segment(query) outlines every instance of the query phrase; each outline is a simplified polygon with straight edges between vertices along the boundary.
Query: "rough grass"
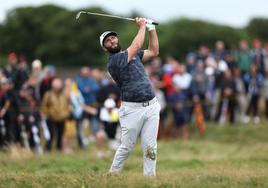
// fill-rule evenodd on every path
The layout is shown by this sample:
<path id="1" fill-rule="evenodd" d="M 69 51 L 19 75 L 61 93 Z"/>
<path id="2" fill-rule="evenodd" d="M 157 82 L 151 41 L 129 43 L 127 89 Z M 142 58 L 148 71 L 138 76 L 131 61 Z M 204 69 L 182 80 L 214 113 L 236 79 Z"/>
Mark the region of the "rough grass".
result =
<path id="1" fill-rule="evenodd" d="M 245 188 L 257 187 L 262 188 L 268 187 L 268 125 L 261 125 L 257 126 L 249 125 L 242 125 L 221 127 L 214 125 L 209 125 L 207 129 L 207 135 L 203 138 L 199 138 L 197 131 L 193 126 L 191 129 L 191 137 L 189 142 L 185 143 L 174 140 L 159 141 L 158 146 L 158 175 L 154 178 L 147 178 L 142 176 L 142 161 L 140 145 L 138 144 L 128 160 L 121 175 L 108 175 L 107 172 L 110 166 L 112 160 L 112 156 L 104 159 L 99 159 L 95 157 L 95 146 L 91 145 L 87 151 L 76 151 L 74 154 L 66 155 L 57 152 L 47 153 L 43 156 L 37 156 L 17 148 L 10 148 L 7 153 L 0 153 L 0 187 L 76 187 L 80 188 L 93 187 L 140 187 L 144 188 L 151 187 L 179 187 L 186 188 L 190 187 L 203 188 L 209 187 L 218 188 L 228 188 L 232 187 Z"/>

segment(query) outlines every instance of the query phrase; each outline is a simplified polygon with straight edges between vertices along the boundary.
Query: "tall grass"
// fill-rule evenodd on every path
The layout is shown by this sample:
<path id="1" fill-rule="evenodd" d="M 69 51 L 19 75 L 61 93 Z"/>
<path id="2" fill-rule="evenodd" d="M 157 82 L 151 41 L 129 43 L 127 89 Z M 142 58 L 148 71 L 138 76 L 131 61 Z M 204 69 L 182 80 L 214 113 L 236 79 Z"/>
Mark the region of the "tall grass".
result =
<path id="1" fill-rule="evenodd" d="M 158 156 L 157 177 L 153 178 L 147 178 L 142 176 L 142 155 L 139 142 L 128 159 L 121 175 L 109 175 L 107 172 L 110 166 L 113 156 L 102 159 L 95 157 L 96 150 L 95 145 L 90 145 L 89 149 L 84 151 L 77 150 L 74 154 L 65 155 L 56 151 L 47 153 L 43 156 L 37 156 L 20 149 L 12 148 L 7 152 L 0 154 L 0 187 L 78 187 L 80 188 L 93 187 L 179 187 L 185 188 L 192 187 L 204 188 L 208 187 L 219 188 L 228 188 L 232 187 L 245 188 L 257 187 L 262 188 L 268 187 L 268 126 L 264 125 L 255 126 L 251 125 L 246 126 L 242 125 L 219 127 L 212 124 L 207 127 L 207 133 L 204 138 L 200 138 L 195 128 L 191 127 L 191 136 L 189 142 L 185 143 L 177 140 L 160 140 L 158 143 Z"/>

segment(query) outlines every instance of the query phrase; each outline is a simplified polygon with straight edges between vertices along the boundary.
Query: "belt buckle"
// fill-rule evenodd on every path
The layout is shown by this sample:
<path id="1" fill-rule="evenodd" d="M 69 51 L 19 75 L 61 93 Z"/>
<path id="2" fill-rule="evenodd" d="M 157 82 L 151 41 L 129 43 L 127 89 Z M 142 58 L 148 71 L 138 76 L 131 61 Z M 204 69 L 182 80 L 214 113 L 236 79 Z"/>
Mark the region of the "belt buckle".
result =
<path id="1" fill-rule="evenodd" d="M 142 105 L 144 107 L 149 106 L 149 101 L 145 101 L 147 102 L 143 102 Z"/>

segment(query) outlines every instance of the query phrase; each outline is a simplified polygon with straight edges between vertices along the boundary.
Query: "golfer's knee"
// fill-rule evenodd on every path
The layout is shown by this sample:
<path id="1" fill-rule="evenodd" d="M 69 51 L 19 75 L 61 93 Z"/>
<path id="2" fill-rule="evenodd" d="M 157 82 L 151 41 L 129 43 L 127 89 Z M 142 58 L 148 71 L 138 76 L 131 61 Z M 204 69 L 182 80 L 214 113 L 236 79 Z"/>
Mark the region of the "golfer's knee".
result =
<path id="1" fill-rule="evenodd" d="M 156 160 L 157 148 L 156 146 L 152 146 L 148 145 L 143 148 L 144 157 L 151 160 Z"/>

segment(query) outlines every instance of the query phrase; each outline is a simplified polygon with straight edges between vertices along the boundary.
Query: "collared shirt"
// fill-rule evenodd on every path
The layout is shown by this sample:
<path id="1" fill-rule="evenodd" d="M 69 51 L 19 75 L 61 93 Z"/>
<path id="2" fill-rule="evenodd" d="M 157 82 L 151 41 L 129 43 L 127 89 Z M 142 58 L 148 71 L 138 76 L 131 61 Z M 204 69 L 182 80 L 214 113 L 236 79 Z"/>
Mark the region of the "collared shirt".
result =
<path id="1" fill-rule="evenodd" d="M 123 101 L 132 102 L 143 102 L 151 100 L 155 97 L 152 86 L 146 73 L 143 65 L 141 61 L 145 51 L 140 51 L 134 56 L 132 60 L 128 62 L 128 51 L 126 50 L 110 55 L 108 63 L 108 70 L 110 74 L 120 89 L 122 98 Z"/>

